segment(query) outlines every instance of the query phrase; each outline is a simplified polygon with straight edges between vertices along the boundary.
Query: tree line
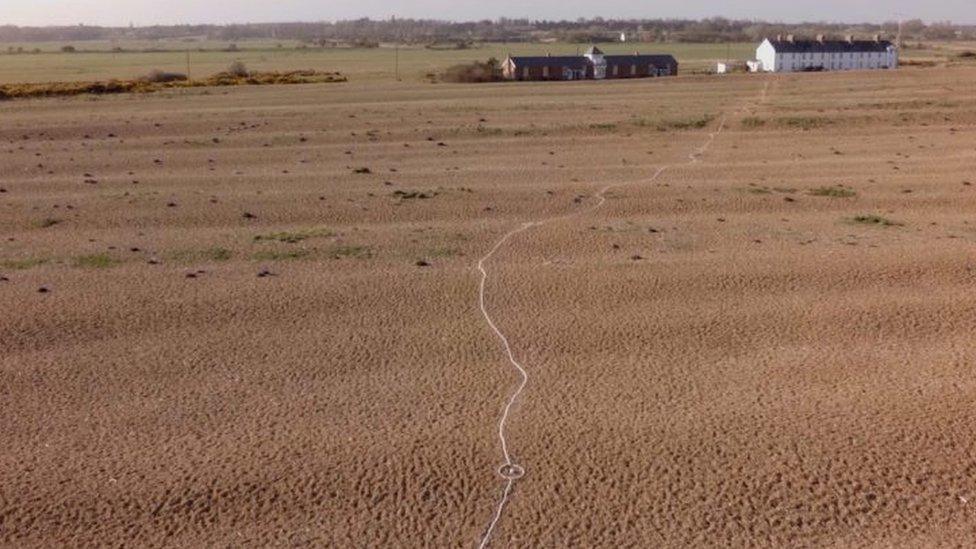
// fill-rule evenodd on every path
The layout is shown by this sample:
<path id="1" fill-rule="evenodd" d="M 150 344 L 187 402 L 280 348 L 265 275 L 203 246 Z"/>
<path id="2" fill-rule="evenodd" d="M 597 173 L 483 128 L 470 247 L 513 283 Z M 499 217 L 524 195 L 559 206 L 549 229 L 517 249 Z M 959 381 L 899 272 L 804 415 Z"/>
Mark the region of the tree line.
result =
<path id="1" fill-rule="evenodd" d="M 55 42 L 101 40 L 119 40 L 206 39 L 218 41 L 236 41 L 252 39 L 295 40 L 312 45 L 324 46 L 340 44 L 371 45 L 382 43 L 423 44 L 442 43 L 563 41 L 585 43 L 617 41 L 623 33 L 630 42 L 754 42 L 778 34 L 813 36 L 821 34 L 832 36 L 883 34 L 891 39 L 900 34 L 904 40 L 976 40 L 976 25 L 955 25 L 950 22 L 927 22 L 917 19 L 901 22 L 849 24 L 814 22 L 790 24 L 716 17 L 699 20 L 683 19 L 608 19 L 600 18 L 554 21 L 502 18 L 494 20 L 455 22 L 424 19 L 362 19 L 332 22 L 238 24 L 230 25 L 186 25 L 131 27 L 68 26 L 58 27 L 34 27 L 0 26 L 0 42 Z"/>

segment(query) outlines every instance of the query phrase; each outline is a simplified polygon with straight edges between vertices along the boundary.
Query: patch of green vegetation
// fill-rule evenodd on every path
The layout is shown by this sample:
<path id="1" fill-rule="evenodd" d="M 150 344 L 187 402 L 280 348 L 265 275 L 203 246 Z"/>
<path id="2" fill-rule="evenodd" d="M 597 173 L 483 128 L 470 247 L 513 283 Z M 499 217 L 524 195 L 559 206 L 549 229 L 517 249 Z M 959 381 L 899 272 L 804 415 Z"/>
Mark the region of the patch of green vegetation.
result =
<path id="1" fill-rule="evenodd" d="M 657 124 L 657 131 L 677 130 L 700 129 L 704 128 L 715 119 L 715 115 L 705 114 L 698 117 L 694 117 L 686 119 L 674 120 L 669 120 L 663 121 Z"/>
<path id="2" fill-rule="evenodd" d="M 750 116 L 742 119 L 741 123 L 743 127 L 750 128 L 758 128 L 764 126 L 767 122 L 763 119 L 758 117 Z"/>
<path id="3" fill-rule="evenodd" d="M 593 123 L 588 126 L 590 130 L 607 131 L 615 131 L 618 127 L 616 123 Z"/>
<path id="4" fill-rule="evenodd" d="M 523 129 L 515 130 L 512 135 L 516 137 L 532 136 L 537 135 L 541 135 L 545 133 L 541 128 L 529 128 Z"/>
<path id="5" fill-rule="evenodd" d="M 760 186 L 761 185 L 749 184 L 751 185 L 742 189 L 742 190 L 751 194 L 765 194 L 780 193 L 791 194 L 796 192 L 796 189 L 784 187 L 769 187 L 764 185 Z"/>
<path id="6" fill-rule="evenodd" d="M 46 228 L 54 226 L 60 224 L 62 220 L 55 218 L 43 218 L 45 219 L 38 220 L 31 224 L 36 228 Z"/>
<path id="7" fill-rule="evenodd" d="M 812 189 L 808 191 L 808 194 L 812 196 L 816 196 L 838 198 L 846 198 L 856 196 L 856 191 L 840 186 L 826 186 Z"/>
<path id="8" fill-rule="evenodd" d="M 904 224 L 876 215 L 870 214 L 872 215 L 858 215 L 851 219 L 852 222 L 857 224 L 881 226 L 900 226 Z"/>
<path id="9" fill-rule="evenodd" d="M 233 258 L 233 251 L 222 247 L 212 247 L 201 250 L 182 250 L 170 253 L 168 257 L 175 261 L 185 263 L 191 263 L 203 261 L 225 261 Z"/>
<path id="10" fill-rule="evenodd" d="M 477 132 L 486 135 L 501 135 L 504 131 L 500 128 L 493 128 L 495 127 L 490 128 L 480 125 L 476 129 Z"/>
<path id="11" fill-rule="evenodd" d="M 28 98 L 73 96 L 85 94 L 98 95 L 128 93 L 150 93 L 168 89 L 183 89 L 207 86 L 267 85 L 276 84 L 303 84 L 325 82 L 345 82 L 346 78 L 336 73 L 329 73 L 307 70 L 302 71 L 250 73 L 246 76 L 222 72 L 204 79 L 161 82 L 151 82 L 146 79 L 139 79 L 96 81 L 45 82 L 13 84 L 0 84 L 0 98 Z M 90 96 L 89 100 L 95 99 Z"/>
<path id="12" fill-rule="evenodd" d="M 73 263 L 74 266 L 84 268 L 109 268 L 117 265 L 122 262 L 106 254 L 91 254 L 89 255 L 83 255 L 74 258 Z"/>
<path id="13" fill-rule="evenodd" d="M 45 258 L 27 258 L 23 259 L 18 259 L 4 260 L 0 261 L 0 267 L 15 270 L 25 270 L 48 263 L 50 261 Z"/>
<path id="14" fill-rule="evenodd" d="M 353 258 L 364 259 L 372 257 L 372 252 L 370 248 L 365 246 L 343 245 L 333 247 L 328 253 L 334 258 Z"/>
<path id="15" fill-rule="evenodd" d="M 334 232 L 325 228 L 312 228 L 295 231 L 287 231 L 264 234 L 254 236 L 254 242 L 268 241 L 290 243 L 297 243 L 310 238 L 323 238 L 337 236 Z"/>
<path id="16" fill-rule="evenodd" d="M 253 260 L 262 261 L 296 260 L 304 258 L 310 255 L 309 250 L 270 251 L 272 250 L 267 250 L 265 251 L 256 252 L 252 257 Z"/>
<path id="17" fill-rule="evenodd" d="M 441 248 L 435 248 L 428 250 L 426 255 L 429 257 L 445 258 L 450 257 L 454 257 L 460 255 L 461 251 L 455 248 L 450 248 L 445 247 Z"/>
<path id="18" fill-rule="evenodd" d="M 781 117 L 776 120 L 777 124 L 784 127 L 805 130 L 817 129 L 832 124 L 832 120 L 824 117 L 802 116 L 796 116 L 794 117 Z"/>
<path id="19" fill-rule="evenodd" d="M 882 102 L 860 103 L 856 106 L 860 109 L 882 109 L 886 110 L 899 109 L 904 109 L 923 110 L 931 107 L 944 108 L 954 108 L 960 106 L 960 103 L 943 100 L 939 101 L 929 100 L 909 100 L 907 101 L 888 101 Z"/>

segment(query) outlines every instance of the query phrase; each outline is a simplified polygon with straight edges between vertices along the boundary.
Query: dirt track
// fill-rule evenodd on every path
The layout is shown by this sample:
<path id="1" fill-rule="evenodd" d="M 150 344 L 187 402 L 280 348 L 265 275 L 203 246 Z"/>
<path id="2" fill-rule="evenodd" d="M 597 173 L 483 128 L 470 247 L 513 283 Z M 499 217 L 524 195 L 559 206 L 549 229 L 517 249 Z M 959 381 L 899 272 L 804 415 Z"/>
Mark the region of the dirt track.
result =
<path id="1" fill-rule="evenodd" d="M 773 81 L 766 103 L 732 117 L 701 162 L 672 169 L 652 184 L 612 188 L 603 207 L 591 212 L 597 189 L 646 178 L 662 165 L 682 164 L 719 121 L 695 122 L 756 97 L 762 81 L 746 77 L 548 85 L 359 87 L 355 84 L 0 104 L 0 296 L 0 380 L 0 541 L 8 545 L 332 545 L 471 546 L 479 540 L 500 494 L 497 420 L 515 377 L 477 308 L 477 262 L 501 235 L 525 221 L 577 212 L 512 241 L 492 258 L 489 290 L 493 315 L 532 377 L 506 431 L 517 461 L 526 467 L 493 537 L 496 546 L 948 545 L 973 535 L 974 422 L 971 338 L 976 322 L 972 264 L 976 103 L 971 70 L 791 76 Z"/>

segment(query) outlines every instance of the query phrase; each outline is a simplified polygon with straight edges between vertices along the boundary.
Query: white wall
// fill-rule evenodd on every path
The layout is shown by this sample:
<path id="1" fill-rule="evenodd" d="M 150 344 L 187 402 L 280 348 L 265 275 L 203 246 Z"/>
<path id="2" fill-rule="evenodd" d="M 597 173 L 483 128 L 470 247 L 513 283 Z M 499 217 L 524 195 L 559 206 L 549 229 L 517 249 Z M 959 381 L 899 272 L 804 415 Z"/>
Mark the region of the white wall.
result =
<path id="1" fill-rule="evenodd" d="M 841 52 L 777 53 L 767 38 L 757 49 L 757 59 L 763 63 L 763 70 L 770 72 L 790 72 L 801 71 L 807 68 L 823 67 L 824 70 L 863 70 L 888 68 L 893 69 L 898 67 L 898 53 L 897 48 L 891 47 L 885 52 Z"/>
<path id="2" fill-rule="evenodd" d="M 768 72 L 772 72 L 776 71 L 776 53 L 771 43 L 768 39 L 765 39 L 761 45 L 757 48 L 756 59 L 762 63 L 762 70 Z"/>
<path id="3" fill-rule="evenodd" d="M 597 54 L 586 54 L 585 57 L 589 58 L 594 65 L 594 79 L 602 79 L 606 78 L 606 69 L 607 65 L 603 55 Z"/>

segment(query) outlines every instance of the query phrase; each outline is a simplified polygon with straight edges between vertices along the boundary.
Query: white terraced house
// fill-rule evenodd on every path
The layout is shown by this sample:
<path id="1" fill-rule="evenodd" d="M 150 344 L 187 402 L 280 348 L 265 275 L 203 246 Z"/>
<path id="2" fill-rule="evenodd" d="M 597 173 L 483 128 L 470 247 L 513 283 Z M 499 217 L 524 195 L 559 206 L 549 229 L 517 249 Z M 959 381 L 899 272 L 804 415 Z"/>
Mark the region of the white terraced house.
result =
<path id="1" fill-rule="evenodd" d="M 850 35 L 844 40 L 827 40 L 821 35 L 815 40 L 796 40 L 792 34 L 784 38 L 778 35 L 775 40 L 765 39 L 757 49 L 757 59 L 756 70 L 768 72 L 790 72 L 842 70 L 893 69 L 898 68 L 898 48 L 889 41 L 881 40 L 880 36 L 875 36 L 873 40 L 855 40 Z"/>

